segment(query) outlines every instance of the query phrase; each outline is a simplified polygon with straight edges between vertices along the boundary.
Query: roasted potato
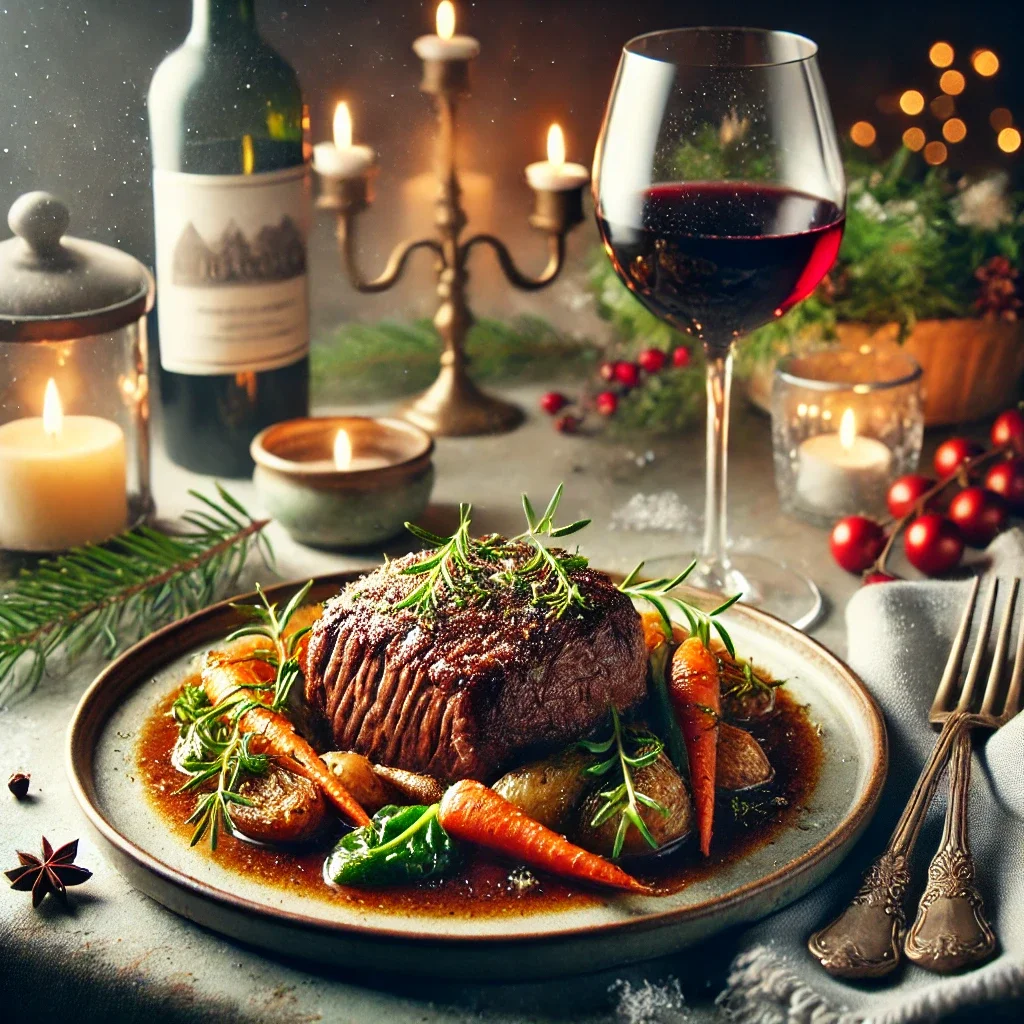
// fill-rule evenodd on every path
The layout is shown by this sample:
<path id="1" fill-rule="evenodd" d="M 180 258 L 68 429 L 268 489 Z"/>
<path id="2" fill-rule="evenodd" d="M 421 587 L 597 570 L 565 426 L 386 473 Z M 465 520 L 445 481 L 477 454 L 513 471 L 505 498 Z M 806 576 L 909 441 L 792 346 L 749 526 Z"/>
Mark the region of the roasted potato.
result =
<path id="1" fill-rule="evenodd" d="M 247 778 L 239 787 L 239 794 L 252 801 L 251 805 L 232 804 L 230 811 L 232 823 L 237 831 L 254 840 L 269 843 L 298 843 L 308 841 L 319 832 L 328 814 L 327 803 L 318 787 L 311 781 L 271 763 L 265 773 Z"/>
<path id="2" fill-rule="evenodd" d="M 556 831 L 563 832 L 570 820 L 573 812 L 583 799 L 594 780 L 585 774 L 586 767 L 594 761 L 593 756 L 574 746 L 559 753 L 512 770 L 498 780 L 492 787 L 500 795 L 538 822 Z"/>
<path id="3" fill-rule="evenodd" d="M 692 830 L 694 817 L 691 798 L 686 785 L 666 755 L 662 753 L 651 765 L 633 772 L 635 790 L 661 803 L 669 811 L 666 816 L 655 809 L 640 805 L 640 815 L 658 845 L 656 849 L 651 847 L 638 829 L 631 825 L 627 831 L 621 857 L 639 857 L 653 855 L 683 839 Z M 600 792 L 609 786 L 598 780 L 578 809 L 567 837 L 585 849 L 607 857 L 611 857 L 620 818 L 618 814 L 596 827 L 591 823 L 605 801 Z"/>
<path id="4" fill-rule="evenodd" d="M 738 791 L 772 782 L 774 771 L 758 741 L 747 731 L 720 721 L 717 749 L 716 786 L 717 790 Z"/>
<path id="5" fill-rule="evenodd" d="M 444 794 L 445 788 L 435 777 L 394 767 L 374 764 L 372 767 L 375 774 L 389 785 L 397 793 L 398 802 L 409 801 L 418 804 L 430 805 L 439 802 Z"/>
<path id="6" fill-rule="evenodd" d="M 371 817 L 378 810 L 385 805 L 403 802 L 395 790 L 386 779 L 380 777 L 375 770 L 375 766 L 363 755 L 353 752 L 332 751 L 321 755 L 322 759 L 334 775 L 338 777 L 351 795 Z"/>

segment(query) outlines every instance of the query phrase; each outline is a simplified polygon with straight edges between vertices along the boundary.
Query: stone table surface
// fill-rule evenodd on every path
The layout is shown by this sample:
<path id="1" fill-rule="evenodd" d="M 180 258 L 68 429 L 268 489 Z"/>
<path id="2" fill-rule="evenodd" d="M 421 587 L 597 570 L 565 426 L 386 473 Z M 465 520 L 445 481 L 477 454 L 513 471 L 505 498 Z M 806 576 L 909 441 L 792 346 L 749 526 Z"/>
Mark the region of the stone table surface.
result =
<path id="1" fill-rule="evenodd" d="M 129 887 L 89 837 L 64 775 L 64 734 L 72 709 L 99 665 L 91 661 L 60 678 L 46 679 L 33 696 L 0 713 L 0 780 L 17 770 L 31 771 L 33 799 L 20 804 L 0 790 L 0 868 L 14 867 L 14 849 L 35 850 L 43 834 L 56 846 L 81 835 L 79 862 L 95 871 L 89 884 L 73 891 L 72 912 L 65 912 L 51 899 L 35 912 L 25 894 L 0 886 L 0 1020 L 245 1021 L 448 1022 L 603 1021 L 680 1021 L 682 997 L 692 1009 L 708 1008 L 720 988 L 732 941 L 728 936 L 675 957 L 587 977 L 524 985 L 471 985 L 307 967 L 262 954 L 188 923 Z M 557 434 L 546 417 L 531 412 L 527 424 L 510 436 L 439 440 L 436 454 L 437 482 L 426 524 L 440 527 L 453 525 L 459 501 L 472 500 L 479 532 L 521 529 L 520 491 L 545 501 L 559 481 L 565 481 L 564 518 L 593 517 L 583 543 L 596 566 L 626 571 L 640 558 L 666 557 L 683 566 L 694 550 L 699 533 L 703 492 L 702 432 L 659 443 L 623 444 Z M 812 631 L 825 645 L 844 655 L 843 608 L 858 583 L 829 559 L 826 532 L 785 517 L 779 510 L 774 486 L 767 419 L 736 402 L 731 475 L 732 536 L 736 545 L 784 559 L 816 579 L 829 603 L 825 619 Z M 279 576 L 291 578 L 372 564 L 377 555 L 330 555 L 298 546 L 271 525 Z M 673 494 L 677 530 L 625 530 L 622 511 L 633 495 Z M 187 505 L 186 489 L 210 483 L 182 472 L 157 455 L 155 487 L 160 515 L 171 516 Z M 259 507 L 250 482 L 235 482 L 230 488 L 253 511 Z M 260 563 L 253 563 L 241 584 L 275 579 Z M 534 411 L 540 389 L 517 389 L 512 396 Z"/>

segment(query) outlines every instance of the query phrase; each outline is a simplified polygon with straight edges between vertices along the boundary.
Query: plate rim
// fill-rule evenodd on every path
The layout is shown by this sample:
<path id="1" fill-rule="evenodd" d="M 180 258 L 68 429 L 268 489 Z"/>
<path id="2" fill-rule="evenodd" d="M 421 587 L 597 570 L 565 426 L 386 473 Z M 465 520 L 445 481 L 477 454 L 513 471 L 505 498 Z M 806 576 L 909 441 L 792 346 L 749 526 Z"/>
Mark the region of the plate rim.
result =
<path id="1" fill-rule="evenodd" d="M 746 882 L 726 894 L 694 904 L 612 922 L 499 935 L 447 934 L 426 930 L 411 931 L 354 922 L 325 920 L 308 914 L 263 904 L 224 890 L 169 865 L 128 838 L 109 821 L 100 807 L 92 773 L 96 741 L 117 697 L 139 686 L 149 673 L 139 673 L 118 685 L 125 668 L 151 647 L 158 648 L 177 633 L 196 629 L 230 612 L 233 604 L 259 600 L 255 590 L 225 599 L 160 628 L 127 649 L 100 672 L 79 699 L 68 725 L 65 747 L 65 768 L 73 795 L 92 828 L 119 854 L 173 887 L 230 912 L 255 915 L 289 928 L 335 937 L 397 942 L 413 945 L 430 943 L 448 948 L 513 945 L 608 936 L 612 934 L 639 934 L 680 923 L 690 924 L 727 911 L 756 893 L 766 896 L 808 872 L 856 838 L 876 812 L 888 772 L 889 744 L 882 709 L 857 674 L 842 660 L 815 639 L 769 613 L 739 601 L 730 611 L 749 617 L 805 644 L 842 676 L 860 702 L 870 727 L 873 758 L 869 776 L 857 802 L 831 832 L 803 854 L 760 878 Z M 314 588 L 348 584 L 376 565 L 312 576 Z M 272 600 L 304 586 L 307 578 L 275 583 L 263 591 Z M 714 603 L 717 595 L 687 587 L 693 593 Z"/>

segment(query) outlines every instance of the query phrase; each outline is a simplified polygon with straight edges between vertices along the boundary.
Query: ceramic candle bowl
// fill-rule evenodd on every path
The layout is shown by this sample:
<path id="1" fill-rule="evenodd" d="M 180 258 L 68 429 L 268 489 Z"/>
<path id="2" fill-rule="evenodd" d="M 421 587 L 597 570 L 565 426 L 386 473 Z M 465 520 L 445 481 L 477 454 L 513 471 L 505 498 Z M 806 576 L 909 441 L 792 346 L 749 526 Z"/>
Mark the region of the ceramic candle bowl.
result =
<path id="1" fill-rule="evenodd" d="M 314 546 L 339 549 L 361 548 L 380 544 L 402 532 L 405 522 L 417 519 L 427 506 L 434 479 L 432 457 L 434 442 L 426 432 L 402 420 L 350 416 L 307 418 L 286 421 L 267 428 L 255 437 L 250 448 L 256 467 L 253 478 L 265 508 L 296 541 Z M 337 441 L 342 430 L 350 446 Z"/>
<path id="2" fill-rule="evenodd" d="M 918 363 L 896 346 L 875 347 L 865 344 L 856 349 L 833 347 L 783 360 L 776 369 L 772 399 L 773 450 L 778 493 L 784 510 L 821 526 L 830 526 L 838 517 L 855 513 L 876 514 L 884 512 L 887 487 L 896 478 L 916 469 L 923 437 L 922 373 Z"/>

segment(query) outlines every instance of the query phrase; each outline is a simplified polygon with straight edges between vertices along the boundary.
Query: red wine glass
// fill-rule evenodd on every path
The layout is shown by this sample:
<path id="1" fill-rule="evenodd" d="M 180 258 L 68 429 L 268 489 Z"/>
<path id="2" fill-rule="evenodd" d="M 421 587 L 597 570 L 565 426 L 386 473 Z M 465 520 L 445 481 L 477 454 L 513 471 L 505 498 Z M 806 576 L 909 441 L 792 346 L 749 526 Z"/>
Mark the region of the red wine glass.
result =
<path id="1" fill-rule="evenodd" d="M 738 338 L 780 316 L 812 292 L 835 260 L 844 227 L 845 182 L 837 140 L 813 42 L 792 33 L 738 28 L 692 28 L 653 33 L 632 39 L 624 48 L 595 154 L 594 191 L 599 230 L 618 276 L 655 315 L 703 343 L 707 369 L 707 455 L 704 540 L 693 584 L 726 594 L 736 593 L 793 623 L 806 627 L 821 612 L 821 596 L 812 580 L 764 556 L 730 554 L 727 543 L 726 512 L 727 445 L 733 350 Z"/>

